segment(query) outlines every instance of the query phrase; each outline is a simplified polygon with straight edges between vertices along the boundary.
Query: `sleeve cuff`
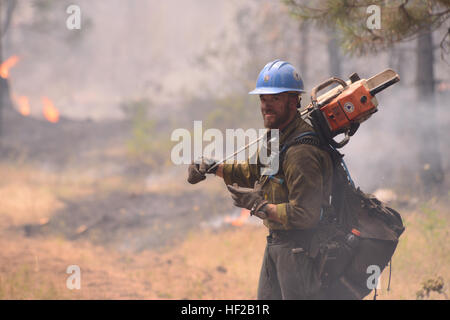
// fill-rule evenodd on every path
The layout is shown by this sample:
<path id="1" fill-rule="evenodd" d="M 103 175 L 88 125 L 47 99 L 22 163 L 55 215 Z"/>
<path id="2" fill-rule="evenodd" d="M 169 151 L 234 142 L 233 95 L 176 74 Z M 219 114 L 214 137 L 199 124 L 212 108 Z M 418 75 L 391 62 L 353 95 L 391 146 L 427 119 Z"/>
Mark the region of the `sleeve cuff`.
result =
<path id="1" fill-rule="evenodd" d="M 278 219 L 280 220 L 284 227 L 288 228 L 288 221 L 286 203 L 282 203 L 280 204 L 276 204 L 276 214 Z"/>

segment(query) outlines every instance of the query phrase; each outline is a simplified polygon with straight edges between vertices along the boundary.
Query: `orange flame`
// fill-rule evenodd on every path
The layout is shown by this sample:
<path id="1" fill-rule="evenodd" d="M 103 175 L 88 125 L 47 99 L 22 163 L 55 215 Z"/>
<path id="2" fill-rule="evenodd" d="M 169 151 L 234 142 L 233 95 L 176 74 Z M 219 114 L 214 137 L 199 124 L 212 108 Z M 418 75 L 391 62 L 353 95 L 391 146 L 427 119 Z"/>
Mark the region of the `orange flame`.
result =
<path id="1" fill-rule="evenodd" d="M 0 77 L 7 79 L 9 76 L 9 69 L 15 65 L 19 60 L 19 57 L 14 55 L 10 57 L 6 60 L 0 65 Z"/>
<path id="2" fill-rule="evenodd" d="M 42 97 L 43 108 L 43 112 L 45 117 L 49 122 L 56 123 L 59 121 L 59 112 L 53 104 L 51 100 L 46 97 Z"/>
<path id="3" fill-rule="evenodd" d="M 17 105 L 18 111 L 24 116 L 29 116 L 30 114 L 30 106 L 28 98 L 25 96 L 17 96 L 13 95 L 13 99 L 14 99 Z"/>
<path id="4" fill-rule="evenodd" d="M 225 222 L 237 227 L 239 227 L 243 225 L 247 220 L 250 216 L 250 211 L 246 209 L 243 208 L 239 217 L 234 219 L 228 216 L 225 217 Z"/>

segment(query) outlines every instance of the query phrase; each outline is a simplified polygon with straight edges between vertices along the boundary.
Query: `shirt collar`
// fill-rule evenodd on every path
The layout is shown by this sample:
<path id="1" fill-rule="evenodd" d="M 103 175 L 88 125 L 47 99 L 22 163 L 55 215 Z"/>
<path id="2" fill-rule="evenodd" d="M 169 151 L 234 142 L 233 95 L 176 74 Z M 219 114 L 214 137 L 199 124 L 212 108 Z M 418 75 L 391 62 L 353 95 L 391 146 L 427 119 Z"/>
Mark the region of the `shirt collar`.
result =
<path id="1" fill-rule="evenodd" d="M 291 121 L 286 127 L 279 131 L 280 137 L 280 145 L 286 142 L 287 138 L 294 132 L 299 125 L 300 120 L 301 122 L 301 117 L 299 112 L 297 112 L 295 116 Z"/>

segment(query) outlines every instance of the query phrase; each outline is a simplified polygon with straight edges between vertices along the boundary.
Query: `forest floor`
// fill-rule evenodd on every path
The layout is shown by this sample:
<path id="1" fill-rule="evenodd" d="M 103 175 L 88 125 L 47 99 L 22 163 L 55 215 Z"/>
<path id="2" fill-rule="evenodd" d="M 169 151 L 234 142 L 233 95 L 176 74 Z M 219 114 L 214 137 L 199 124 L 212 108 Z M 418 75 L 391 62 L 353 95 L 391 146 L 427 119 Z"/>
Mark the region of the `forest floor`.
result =
<path id="1" fill-rule="evenodd" d="M 171 228 L 174 221 L 169 207 L 162 208 L 167 214 L 167 227 L 161 227 L 165 222 L 146 217 L 151 210 L 144 210 L 146 203 L 141 197 L 154 197 L 154 191 L 132 191 L 118 179 L 105 180 L 93 187 L 93 182 L 83 177 L 81 173 L 63 176 L 47 173 L 28 167 L 20 167 L 2 164 L 0 168 L 0 174 L 3 178 L 0 184 L 0 248 L 0 299 L 256 299 L 257 282 L 265 244 L 266 229 L 251 218 L 239 227 L 224 223 L 217 225 L 196 223 L 198 227 L 193 226 L 192 220 L 205 221 L 206 217 L 202 214 L 187 216 L 180 210 L 178 219 L 186 219 L 192 222 Z M 445 284 L 443 294 L 432 292 L 429 298 L 448 299 L 450 275 L 450 243 L 449 239 L 450 223 L 449 199 L 444 196 L 401 211 L 406 226 L 393 259 L 390 289 L 388 292 L 389 268 L 382 273 L 378 299 L 414 299 L 426 280 L 442 278 Z M 137 205 L 142 202 L 141 214 L 132 213 L 125 203 L 119 208 L 100 196 L 95 203 L 91 196 L 100 190 L 114 195 L 115 202 L 128 197 L 116 193 L 124 189 Z M 66 271 L 70 265 L 79 265 L 81 273 L 81 289 L 68 290 L 66 283 L 70 275 Z M 87 213 L 98 216 L 109 215 L 118 217 L 95 222 Z M 204 211 L 199 205 L 193 203 L 189 210 L 194 213 Z M 224 187 L 217 181 L 206 181 L 212 189 Z M 138 239 L 153 231 L 157 235 L 136 243 Z M 217 214 L 216 219 L 230 219 Z M 91 200 L 75 202 L 81 197 Z M 73 201 L 61 201 L 62 197 Z M 170 235 L 174 235 L 170 241 L 166 241 Z M 158 245 L 155 239 L 162 239 Z"/>
<path id="2" fill-rule="evenodd" d="M 133 164 L 126 156 L 126 136 L 130 129 L 129 124 L 120 122 L 100 123 L 62 119 L 56 124 L 21 117 L 9 111 L 4 113 L 0 149 L 0 248 L 0 299 L 255 299 L 267 231 L 257 218 L 247 218 L 234 207 L 222 181 L 214 176 L 195 186 L 187 184 L 185 167 L 156 170 Z M 450 279 L 450 194 L 448 190 L 438 198 L 408 201 L 409 195 L 402 195 L 402 201 L 391 205 L 401 213 L 406 227 L 392 261 L 391 285 L 388 292 L 389 267 L 381 275 L 381 287 L 378 291 L 378 299 L 415 299 L 426 281 L 442 278 L 444 285 L 442 293 L 432 292 L 428 298 L 448 300 Z M 74 265 L 80 268 L 81 289 L 68 289 L 68 268 Z"/>

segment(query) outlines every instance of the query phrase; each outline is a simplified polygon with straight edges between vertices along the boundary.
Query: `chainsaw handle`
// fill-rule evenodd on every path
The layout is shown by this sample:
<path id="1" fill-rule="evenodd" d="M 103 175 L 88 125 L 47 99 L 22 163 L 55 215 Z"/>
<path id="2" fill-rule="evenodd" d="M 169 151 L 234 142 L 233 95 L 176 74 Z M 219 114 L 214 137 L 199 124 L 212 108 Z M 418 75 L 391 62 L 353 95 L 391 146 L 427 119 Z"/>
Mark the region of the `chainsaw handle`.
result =
<path id="1" fill-rule="evenodd" d="M 350 138 L 349 130 L 348 129 L 345 133 L 345 136 L 343 140 L 339 142 L 337 142 L 333 139 L 329 139 L 331 140 L 330 143 L 333 147 L 337 148 L 341 148 L 347 144 L 349 142 Z"/>
<path id="2" fill-rule="evenodd" d="M 315 106 L 317 105 L 317 92 L 329 86 L 334 83 L 337 83 L 343 86 L 343 88 L 347 87 L 347 83 L 343 80 L 339 78 L 335 77 L 332 77 L 325 81 L 320 84 L 312 89 L 311 94 L 311 101 L 314 107 Z"/>

